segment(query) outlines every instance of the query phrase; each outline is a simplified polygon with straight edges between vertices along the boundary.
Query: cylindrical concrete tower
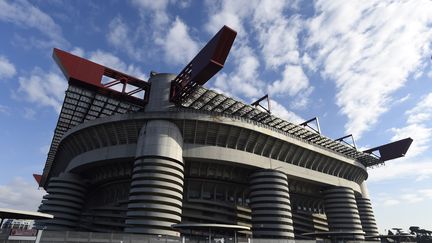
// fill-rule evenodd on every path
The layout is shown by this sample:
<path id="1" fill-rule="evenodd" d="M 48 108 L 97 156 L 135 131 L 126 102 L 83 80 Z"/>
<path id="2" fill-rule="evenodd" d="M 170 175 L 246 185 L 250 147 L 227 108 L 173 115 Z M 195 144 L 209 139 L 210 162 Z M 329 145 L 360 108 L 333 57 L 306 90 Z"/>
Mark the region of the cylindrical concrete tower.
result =
<path id="1" fill-rule="evenodd" d="M 279 238 L 294 239 L 294 233 L 289 192 L 287 176 L 282 172 L 275 170 L 265 170 L 253 173 L 250 177 L 250 205 L 252 212 L 252 228 L 254 236 L 264 238 Z"/>
<path id="2" fill-rule="evenodd" d="M 356 202 L 353 189 L 345 187 L 333 187 L 324 191 L 324 195 L 325 203 L 325 209 L 328 222 L 329 230 L 333 232 L 348 232 L 352 235 L 355 240 L 364 240 L 364 234 L 361 223 L 359 213 Z"/>
<path id="3" fill-rule="evenodd" d="M 366 234 L 366 236 L 378 236 L 379 234 L 378 229 L 373 212 L 367 189 L 366 184 L 364 181 L 361 185 L 361 189 L 362 193 L 361 195 L 356 195 L 356 200 L 362 226 L 363 230 Z"/>
<path id="4" fill-rule="evenodd" d="M 154 74 L 150 77 L 149 82 L 151 84 L 151 88 L 149 96 L 149 101 L 145 108 L 145 112 L 161 111 L 165 111 L 172 107 L 176 105 L 172 104 L 169 100 L 171 81 L 177 76 L 173 74 L 160 73 L 162 74 Z"/>
<path id="5" fill-rule="evenodd" d="M 164 120 L 149 120 L 140 131 L 137 145 L 136 158 L 133 169 L 125 232 L 178 236 L 180 234 L 170 226 L 181 222 L 183 193 L 184 167 L 182 154 L 183 152 L 183 139 L 180 131 L 175 124 Z M 152 84 L 149 101 L 145 111 L 165 111 L 172 105 L 169 101 L 169 88 L 170 82 L 174 76 L 167 74 L 156 74 L 149 79 Z"/>
<path id="6" fill-rule="evenodd" d="M 178 232 L 171 228 L 171 225 L 181 222 L 184 170 L 182 154 L 182 137 L 180 132 L 176 125 L 170 122 L 161 120 L 150 121 L 142 128 L 138 142 L 136 158 L 133 169 L 125 232 L 179 236 Z"/>
<path id="7" fill-rule="evenodd" d="M 86 189 L 85 188 L 85 184 L 79 176 L 69 173 L 62 173 L 57 177 L 51 178 L 48 184 L 47 191 L 48 194 L 43 197 L 42 203 L 39 209 L 40 212 L 54 215 L 54 219 L 48 220 L 39 220 L 35 223 L 41 227 L 45 227 L 50 230 L 60 230 L 73 229 L 77 226 L 83 206 Z"/>

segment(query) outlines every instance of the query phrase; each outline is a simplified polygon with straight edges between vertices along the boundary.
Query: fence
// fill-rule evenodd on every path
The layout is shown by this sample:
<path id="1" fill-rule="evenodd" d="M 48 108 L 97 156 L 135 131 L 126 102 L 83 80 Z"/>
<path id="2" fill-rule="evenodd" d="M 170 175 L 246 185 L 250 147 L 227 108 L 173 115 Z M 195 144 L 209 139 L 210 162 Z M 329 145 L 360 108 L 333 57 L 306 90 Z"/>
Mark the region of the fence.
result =
<path id="1" fill-rule="evenodd" d="M 155 236 L 121 233 L 107 233 L 87 232 L 65 231 L 39 231 L 39 237 L 35 240 L 14 240 L 8 239 L 9 234 L 9 230 L 0 229 L 0 243 L 80 243 L 209 243 L 209 239 L 205 236 L 199 237 L 192 237 L 186 236 L 181 238 L 161 236 Z M 231 237 L 220 238 L 216 237 L 211 239 L 210 243 L 331 243 L 331 240 L 291 240 L 269 239 L 256 239 L 240 238 L 234 239 Z M 337 241 L 338 243 L 342 242 L 351 243 L 364 243 L 364 241 Z M 371 241 L 366 241 L 367 243 L 371 243 Z"/>

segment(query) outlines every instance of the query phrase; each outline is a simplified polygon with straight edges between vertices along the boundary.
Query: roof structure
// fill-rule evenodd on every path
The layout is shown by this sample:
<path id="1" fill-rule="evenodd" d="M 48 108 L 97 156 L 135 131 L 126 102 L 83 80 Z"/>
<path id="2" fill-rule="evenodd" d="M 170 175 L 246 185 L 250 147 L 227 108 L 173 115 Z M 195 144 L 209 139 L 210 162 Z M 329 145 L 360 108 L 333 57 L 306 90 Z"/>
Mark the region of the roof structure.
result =
<path id="1" fill-rule="evenodd" d="M 373 166 L 383 162 L 380 157 L 374 154 L 358 151 L 354 146 L 342 141 L 333 140 L 324 136 L 317 131 L 309 129 L 304 126 L 298 125 L 280 118 L 260 109 L 242 102 L 218 93 L 212 90 L 199 86 L 181 104 L 184 107 L 199 110 L 222 113 L 242 117 L 268 126 L 290 135 L 305 142 L 313 144 L 343 155 L 353 159 L 357 160 L 367 167 Z"/>
<path id="2" fill-rule="evenodd" d="M 63 72 L 69 84 L 60 113 L 48 154 L 42 177 L 39 184 L 44 185 L 48 176 L 60 142 L 63 136 L 68 130 L 77 125 L 96 118 L 138 111 L 144 107 L 147 102 L 150 86 L 147 82 L 79 57 L 58 49 L 53 49 L 53 57 Z M 136 97 L 139 92 L 145 92 L 142 98 Z M 118 85 L 122 86 L 120 91 L 115 89 Z M 110 81 L 104 83 L 104 79 Z M 128 91 L 132 86 L 133 90 Z"/>
<path id="3" fill-rule="evenodd" d="M 43 213 L 30 211 L 19 210 L 11 209 L 0 208 L 0 218 L 3 219 L 7 218 L 8 219 L 52 219 L 54 216 L 50 214 Z"/>
<path id="4" fill-rule="evenodd" d="M 181 72 L 177 76 L 172 82 L 170 93 L 170 99 L 172 102 L 179 103 L 185 99 L 193 92 L 197 85 L 203 85 L 217 73 L 221 69 L 222 69 L 237 34 L 234 30 L 224 25 L 218 32 Z"/>
<path id="5" fill-rule="evenodd" d="M 237 231 L 246 230 L 250 230 L 250 227 L 241 225 L 237 225 L 219 224 L 199 223 L 186 223 L 184 224 L 173 224 L 172 227 L 175 228 L 193 229 L 194 228 L 209 228 L 218 229 L 233 230 Z"/>
<path id="6" fill-rule="evenodd" d="M 339 240 L 346 239 L 351 239 L 355 236 L 358 235 L 362 235 L 366 234 L 364 232 L 354 231 L 328 231 L 324 232 L 314 232 L 301 234 L 304 236 L 313 236 L 331 239 L 341 239 Z M 371 237 L 368 238 L 378 238 L 375 236 Z"/>
<path id="7" fill-rule="evenodd" d="M 101 94 L 96 91 L 93 91 L 86 88 L 73 85 L 70 85 L 66 91 L 63 105 L 62 106 L 48 154 L 44 169 L 44 172 L 40 181 L 40 185 L 44 184 L 46 180 L 57 151 L 58 147 L 63 136 L 67 131 L 76 126 L 87 121 L 102 117 L 110 116 L 118 114 L 123 114 L 132 112 L 136 112 L 144 107 L 144 105 L 139 105 Z"/>
<path id="8" fill-rule="evenodd" d="M 324 136 L 320 133 L 320 129 L 310 129 L 307 125 L 308 121 L 298 125 L 270 114 L 269 110 L 265 111 L 209 89 L 202 87 L 206 82 L 222 68 L 236 36 L 236 32 L 225 25 L 180 73 L 172 82 L 170 93 L 170 100 L 180 107 L 211 112 L 220 113 L 236 116 L 251 120 L 265 125 L 304 142 L 315 145 L 358 161 L 367 167 L 375 166 L 388 160 L 404 156 L 412 141 L 410 138 L 364 151 L 359 151 L 355 146 L 344 141 L 343 138 L 334 140 Z M 68 130 L 84 122 L 102 117 L 128 113 L 137 112 L 144 108 L 148 100 L 151 84 L 139 79 L 58 49 L 54 49 L 53 56 L 68 81 L 69 85 L 54 133 L 44 170 L 39 184 L 43 186 L 46 182 L 56 155 L 61 139 Z M 373 154 L 377 151 L 385 154 L 384 156 Z M 122 85 L 121 91 L 112 87 Z M 137 93 L 145 93 L 142 97 L 137 97 Z M 110 78 L 109 82 L 103 82 L 106 77 Z"/>

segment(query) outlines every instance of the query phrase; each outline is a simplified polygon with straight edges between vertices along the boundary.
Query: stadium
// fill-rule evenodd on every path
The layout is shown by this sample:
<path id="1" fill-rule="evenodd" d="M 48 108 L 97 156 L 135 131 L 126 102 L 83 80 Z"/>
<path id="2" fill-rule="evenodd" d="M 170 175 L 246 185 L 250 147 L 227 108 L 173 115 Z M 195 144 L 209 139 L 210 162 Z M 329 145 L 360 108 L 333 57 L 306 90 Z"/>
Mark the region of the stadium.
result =
<path id="1" fill-rule="evenodd" d="M 37 226 L 47 230 L 131 233 L 172 237 L 210 235 L 221 237 L 228 234 L 246 238 L 279 239 L 315 239 L 336 236 L 356 240 L 376 239 L 378 231 L 365 182 L 368 177 L 367 168 L 404 156 L 413 140 L 409 138 L 359 152 L 351 135 L 332 140 L 321 134 L 317 118 L 297 125 L 271 114 L 270 105 L 262 106 L 268 95 L 250 105 L 202 86 L 222 68 L 237 33 L 225 25 L 179 74 L 151 73 L 148 82 L 54 48 L 53 56 L 69 83 L 43 173 L 38 184 L 47 191 L 38 211 L 54 215 L 54 219 L 38 220 Z"/>

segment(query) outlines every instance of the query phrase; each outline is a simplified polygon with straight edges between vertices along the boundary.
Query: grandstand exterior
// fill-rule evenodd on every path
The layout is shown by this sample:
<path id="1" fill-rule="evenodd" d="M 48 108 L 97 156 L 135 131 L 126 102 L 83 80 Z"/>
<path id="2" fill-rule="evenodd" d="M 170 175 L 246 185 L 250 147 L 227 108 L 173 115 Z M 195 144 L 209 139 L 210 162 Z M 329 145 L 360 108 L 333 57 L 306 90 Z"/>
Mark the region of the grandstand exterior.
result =
<path id="1" fill-rule="evenodd" d="M 64 230 L 137 233 L 155 235 L 178 236 L 182 233 L 201 234 L 203 230 L 198 225 L 246 226 L 237 234 L 263 238 L 303 239 L 316 237 L 314 233 L 342 233 L 359 240 L 379 235 L 365 183 L 368 176 L 366 168 L 398 156 L 386 152 L 387 145 L 363 152 L 342 140 L 332 140 L 312 129 L 279 118 L 263 110 L 194 84 L 180 99 L 173 99 L 173 84 L 181 75 L 158 73 L 151 73 L 148 83 L 56 49 L 53 54 L 69 82 L 62 108 L 40 184 L 47 191 L 39 210 L 54 215 L 54 219 L 41 220 L 36 223 L 50 230 Z M 121 91 L 111 89 L 113 84 L 132 85 L 146 94 L 140 98 L 126 88 Z M 102 76 L 112 77 L 113 82 L 102 83 Z M 381 153 L 381 157 L 371 153 L 377 150 Z M 190 230 L 180 226 L 195 225 Z M 406 140 L 403 147 L 402 153 L 406 153 Z M 399 150 L 401 143 L 396 143 Z M 99 84 L 92 81 L 98 79 Z"/>

